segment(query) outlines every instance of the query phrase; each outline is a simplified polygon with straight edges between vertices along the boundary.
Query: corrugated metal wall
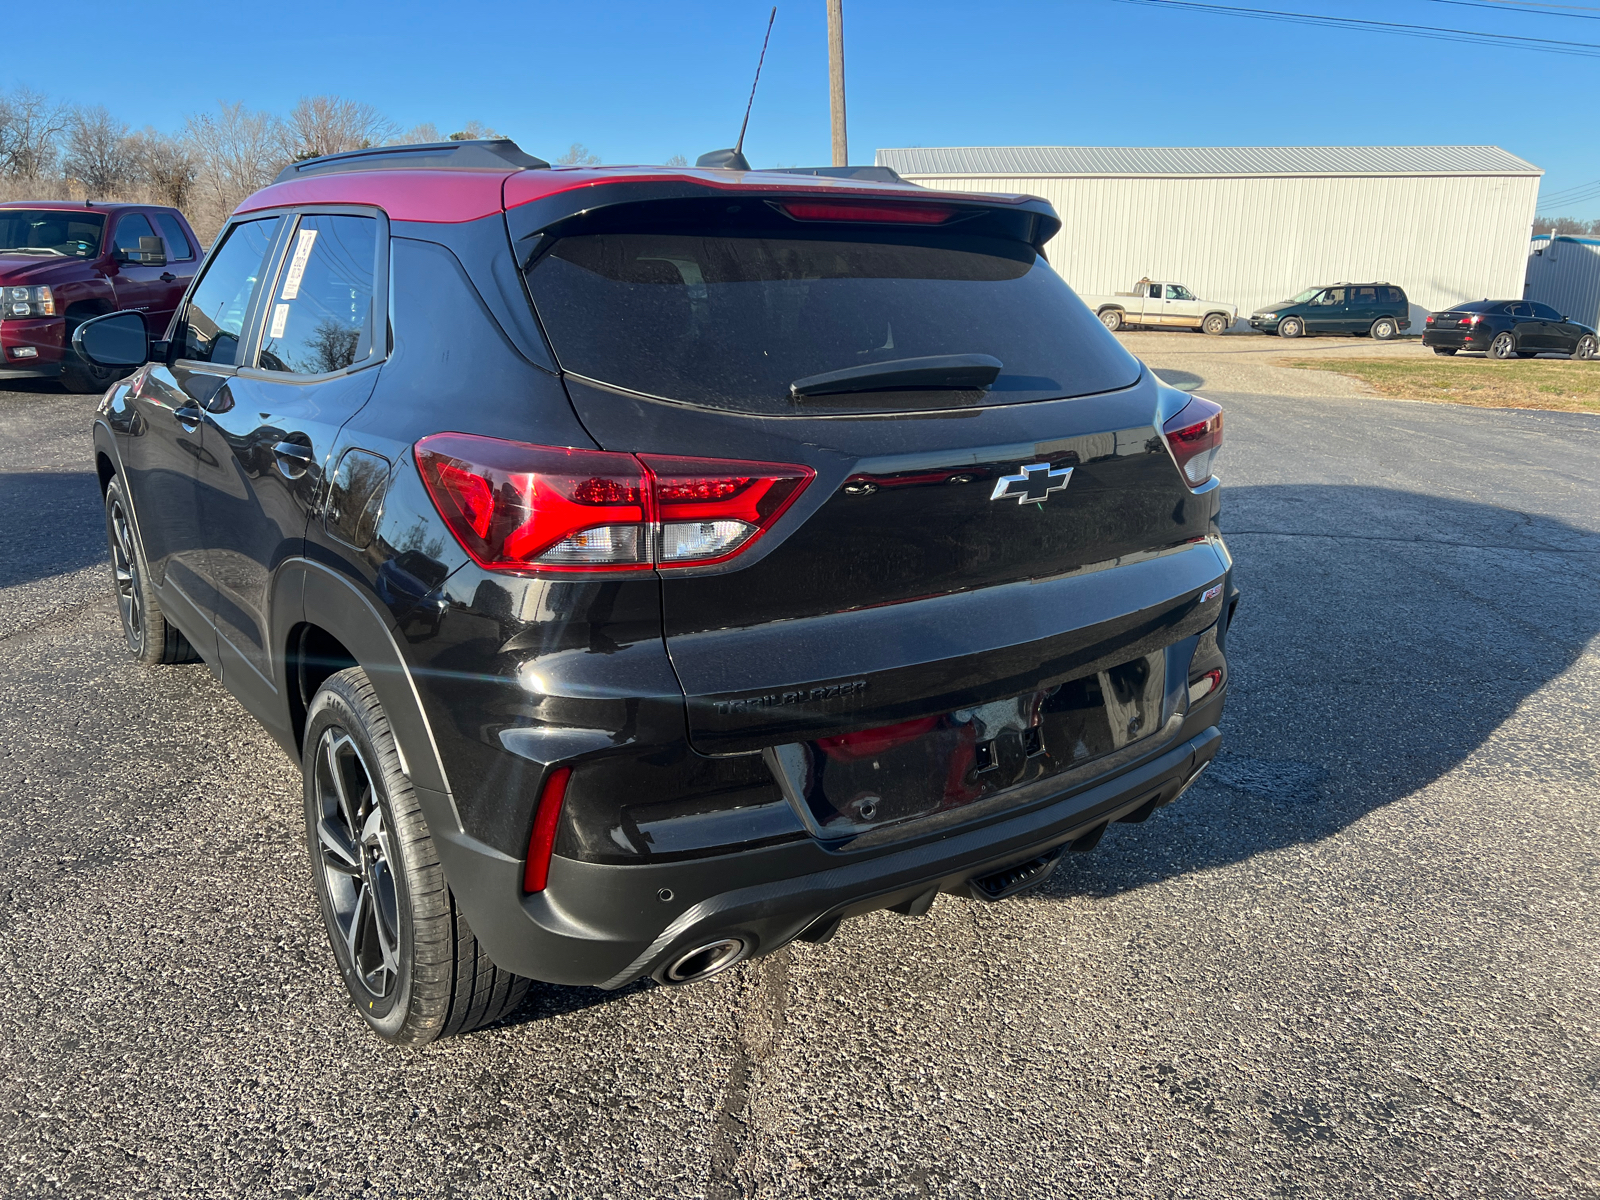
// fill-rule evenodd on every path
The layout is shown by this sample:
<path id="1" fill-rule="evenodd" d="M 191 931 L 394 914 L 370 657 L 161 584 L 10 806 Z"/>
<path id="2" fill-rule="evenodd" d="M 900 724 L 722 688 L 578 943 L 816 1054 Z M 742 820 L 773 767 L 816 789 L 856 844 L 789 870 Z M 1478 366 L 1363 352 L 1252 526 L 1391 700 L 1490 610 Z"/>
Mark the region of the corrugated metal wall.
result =
<path id="1" fill-rule="evenodd" d="M 1122 291 L 1142 276 L 1183 282 L 1201 297 L 1238 304 L 1241 316 L 1318 283 L 1384 280 L 1404 287 L 1416 313 L 1487 296 L 1521 297 L 1539 180 L 1532 176 L 1242 177 L 1199 178 L 960 177 L 906 175 L 929 188 L 960 191 L 1028 193 L 1049 199 L 1063 219 L 1063 228 L 1047 249 L 1052 265 L 1081 293 Z"/>
<path id="2" fill-rule="evenodd" d="M 1594 328 L 1600 328 L 1600 245 L 1560 238 L 1553 242 L 1537 237 L 1531 245 L 1527 261 L 1526 298 L 1549 305 L 1574 320 Z"/>

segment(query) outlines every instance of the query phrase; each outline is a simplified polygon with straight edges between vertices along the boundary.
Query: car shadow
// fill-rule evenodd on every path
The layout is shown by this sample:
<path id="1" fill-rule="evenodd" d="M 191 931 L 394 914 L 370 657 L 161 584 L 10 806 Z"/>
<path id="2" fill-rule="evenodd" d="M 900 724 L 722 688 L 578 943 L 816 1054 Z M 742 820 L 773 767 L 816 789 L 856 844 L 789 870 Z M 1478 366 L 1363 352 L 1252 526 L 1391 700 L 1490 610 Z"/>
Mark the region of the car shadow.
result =
<path id="1" fill-rule="evenodd" d="M 1244 596 L 1228 638 L 1231 673 L 1222 754 L 1188 794 L 1141 825 L 1113 825 L 1094 853 L 1068 856 L 1036 895 L 1109 895 L 1179 874 L 1237 862 L 1266 851 L 1327 838 L 1371 812 L 1425 786 L 1468 759 L 1527 698 L 1571 667 L 1600 631 L 1600 534 L 1552 518 L 1440 496 L 1352 486 L 1257 486 L 1228 490 L 1223 525 Z"/>
<path id="2" fill-rule="evenodd" d="M 0 558 L 0 587 L 7 587 L 61 575 L 103 562 L 107 555 L 99 483 L 94 472 L 23 472 L 0 472 L 0 528 L 4 528 L 7 546 Z"/>

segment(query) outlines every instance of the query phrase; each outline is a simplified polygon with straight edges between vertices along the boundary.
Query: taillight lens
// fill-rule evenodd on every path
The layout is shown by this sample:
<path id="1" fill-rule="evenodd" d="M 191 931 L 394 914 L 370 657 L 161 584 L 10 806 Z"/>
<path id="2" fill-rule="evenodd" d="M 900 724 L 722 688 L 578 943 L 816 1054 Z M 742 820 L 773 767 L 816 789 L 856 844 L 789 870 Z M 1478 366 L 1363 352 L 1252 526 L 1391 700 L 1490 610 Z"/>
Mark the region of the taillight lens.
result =
<path id="1" fill-rule="evenodd" d="M 1188 485 L 1192 488 L 1200 487 L 1212 477 L 1215 458 L 1223 443 L 1223 411 L 1219 405 L 1199 397 L 1193 397 L 1187 405 L 1163 425 L 1163 434 L 1169 448 Z"/>
<path id="2" fill-rule="evenodd" d="M 651 475 L 658 528 L 657 551 L 661 566 L 707 565 L 731 558 L 771 525 L 797 497 L 815 473 L 808 468 L 771 463 L 735 462 L 653 455 L 639 455 Z"/>
<path id="3" fill-rule="evenodd" d="M 424 484 L 451 532 L 479 565 L 491 569 L 573 573 L 701 566 L 723 562 L 748 548 L 782 514 L 815 475 L 811 468 L 779 464 L 555 448 L 454 433 L 430 436 L 416 443 L 415 456 Z"/>
<path id="4" fill-rule="evenodd" d="M 819 201 L 790 201 L 774 202 L 775 206 L 791 218 L 800 221 L 867 222 L 910 224 L 942 224 L 955 215 L 956 209 L 934 205 L 915 203 L 887 203 L 872 201 L 848 201 L 823 200 Z"/>

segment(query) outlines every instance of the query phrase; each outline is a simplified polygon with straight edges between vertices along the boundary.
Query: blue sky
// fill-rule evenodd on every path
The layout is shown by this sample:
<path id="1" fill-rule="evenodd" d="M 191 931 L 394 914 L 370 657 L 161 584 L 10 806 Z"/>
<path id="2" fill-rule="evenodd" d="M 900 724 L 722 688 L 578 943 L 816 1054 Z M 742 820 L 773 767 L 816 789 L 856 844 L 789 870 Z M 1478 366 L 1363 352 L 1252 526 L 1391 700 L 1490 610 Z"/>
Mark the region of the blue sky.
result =
<path id="1" fill-rule="evenodd" d="M 1181 145 L 1495 143 L 1546 169 L 1545 195 L 1600 179 L 1593 120 L 1599 63 L 1581 58 L 1134 6 L 1110 0 L 919 0 L 845 0 L 851 160 L 866 163 L 879 146 L 990 144 Z M 301 95 L 328 92 L 372 103 L 403 127 L 431 120 L 447 133 L 475 117 L 514 137 L 530 152 L 553 158 L 577 140 L 611 162 L 651 162 L 728 145 L 736 135 L 771 0 L 677 3 L 546 4 L 283 2 L 275 5 L 197 6 L 138 20 L 126 3 L 74 0 L 74 30 L 105 30 L 109 45 L 64 38 L 60 9 L 42 4 L 9 5 L 1 90 L 25 83 L 73 103 L 103 104 L 136 126 L 178 127 L 186 114 L 228 99 L 283 112 Z M 782 0 L 746 146 L 755 166 L 824 163 L 829 155 L 824 0 Z M 1496 0 L 1472 8 L 1426 0 L 1221 0 L 1233 4 L 1600 43 L 1600 20 L 1548 17 Z M 1553 214 L 1600 219 L 1599 198 L 1562 206 Z"/>

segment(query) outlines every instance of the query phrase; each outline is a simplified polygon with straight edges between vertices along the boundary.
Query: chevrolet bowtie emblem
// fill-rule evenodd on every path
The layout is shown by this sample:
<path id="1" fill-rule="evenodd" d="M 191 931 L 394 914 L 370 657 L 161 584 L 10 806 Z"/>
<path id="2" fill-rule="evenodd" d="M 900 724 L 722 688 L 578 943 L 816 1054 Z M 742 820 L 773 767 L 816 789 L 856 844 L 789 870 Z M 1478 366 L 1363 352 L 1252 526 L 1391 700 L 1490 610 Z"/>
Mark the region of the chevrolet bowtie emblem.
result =
<path id="1" fill-rule="evenodd" d="M 1015 497 L 1018 504 L 1045 501 L 1051 493 L 1064 490 L 1068 484 L 1073 471 L 1071 467 L 1054 469 L 1047 463 L 1020 466 L 1018 474 L 1002 476 L 997 481 L 990 497 L 992 501 Z"/>

